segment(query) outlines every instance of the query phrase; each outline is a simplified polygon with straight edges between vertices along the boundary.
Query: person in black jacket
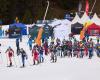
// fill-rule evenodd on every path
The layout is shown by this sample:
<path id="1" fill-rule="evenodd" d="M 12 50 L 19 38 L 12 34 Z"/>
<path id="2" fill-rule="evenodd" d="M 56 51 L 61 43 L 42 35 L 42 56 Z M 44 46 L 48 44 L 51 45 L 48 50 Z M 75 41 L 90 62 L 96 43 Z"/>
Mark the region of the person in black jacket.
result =
<path id="1" fill-rule="evenodd" d="M 21 55 L 22 61 L 22 65 L 23 63 L 22 67 L 25 67 L 25 59 L 27 59 L 27 55 L 24 49 L 22 47 L 19 52 Z"/>

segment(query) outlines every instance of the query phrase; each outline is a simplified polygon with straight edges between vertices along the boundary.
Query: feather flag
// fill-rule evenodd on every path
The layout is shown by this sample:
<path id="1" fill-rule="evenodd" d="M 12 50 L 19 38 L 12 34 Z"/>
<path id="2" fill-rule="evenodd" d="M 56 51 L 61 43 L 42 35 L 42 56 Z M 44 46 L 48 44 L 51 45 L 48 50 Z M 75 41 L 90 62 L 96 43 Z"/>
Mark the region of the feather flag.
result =
<path id="1" fill-rule="evenodd" d="M 36 41 L 35 41 L 38 46 L 41 46 L 41 41 L 43 30 L 43 28 L 40 28 L 38 34 L 37 39 L 36 37 Z"/>
<path id="2" fill-rule="evenodd" d="M 80 33 L 80 40 L 83 40 L 84 36 L 85 38 L 84 33 L 86 32 L 82 31 Z"/>
<path id="3" fill-rule="evenodd" d="M 80 40 L 84 40 L 82 39 L 86 36 L 84 36 L 85 32 L 90 25 L 94 23 L 90 21 L 89 21 L 85 23 L 83 28 L 80 34 Z"/>
<path id="4" fill-rule="evenodd" d="M 85 11 L 88 16 L 89 8 L 89 2 L 90 1 L 86 0 L 86 6 Z"/>

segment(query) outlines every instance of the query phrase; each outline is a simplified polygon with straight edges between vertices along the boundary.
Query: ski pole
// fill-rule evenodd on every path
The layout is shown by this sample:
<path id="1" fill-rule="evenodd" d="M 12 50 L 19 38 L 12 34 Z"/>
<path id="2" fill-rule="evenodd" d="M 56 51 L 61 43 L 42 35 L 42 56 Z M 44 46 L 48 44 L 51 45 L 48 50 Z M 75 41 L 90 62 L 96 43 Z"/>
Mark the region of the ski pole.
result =
<path id="1" fill-rule="evenodd" d="M 16 60 L 15 62 L 15 57 L 13 57 L 14 62 L 16 67 L 17 67 Z"/>

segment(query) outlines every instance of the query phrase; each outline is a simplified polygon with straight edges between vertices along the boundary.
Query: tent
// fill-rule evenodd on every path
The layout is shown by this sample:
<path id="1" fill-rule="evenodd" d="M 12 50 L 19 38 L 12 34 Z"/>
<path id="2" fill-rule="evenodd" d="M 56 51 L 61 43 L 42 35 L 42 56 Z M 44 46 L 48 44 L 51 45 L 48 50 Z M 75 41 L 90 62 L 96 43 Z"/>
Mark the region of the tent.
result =
<path id="1" fill-rule="evenodd" d="M 78 22 L 81 23 L 81 20 L 77 13 L 76 14 L 76 15 L 72 21 L 72 24 L 74 24 Z"/>
<path id="2" fill-rule="evenodd" d="M 76 23 L 71 25 L 71 32 L 74 34 L 80 34 L 80 33 L 83 28 L 83 24 L 82 24 L 78 22 Z"/>
<path id="3" fill-rule="evenodd" d="M 61 24 L 61 20 L 54 20 L 53 22 L 48 25 L 53 27 L 57 26 Z"/>
<path id="4" fill-rule="evenodd" d="M 97 25 L 100 25 L 100 19 L 97 15 L 96 13 L 95 13 L 92 19 L 90 20 Z"/>
<path id="5" fill-rule="evenodd" d="M 54 36 L 55 38 L 59 38 L 61 40 L 65 39 L 63 38 L 67 39 L 69 34 L 71 33 L 71 22 L 70 21 L 66 19 L 63 19 L 58 21 L 59 24 L 53 27 L 54 29 L 53 30 Z"/>
<path id="6" fill-rule="evenodd" d="M 69 35 L 71 32 L 71 26 L 70 25 L 66 25 L 62 24 L 64 25 L 60 25 L 54 28 L 54 36 L 57 40 L 58 37 L 60 40 L 67 39 Z"/>
<path id="7" fill-rule="evenodd" d="M 95 36 L 100 35 L 100 26 L 99 26 L 94 23 L 92 24 L 91 25 L 87 27 L 88 34 L 91 36 Z"/>
<path id="8" fill-rule="evenodd" d="M 72 22 L 67 19 L 62 19 L 61 22 L 62 25 L 66 25 L 71 24 L 71 23 Z"/>
<path id="9" fill-rule="evenodd" d="M 54 27 L 58 26 L 62 24 L 62 25 L 66 25 L 71 23 L 72 22 L 67 19 L 62 19 L 58 20 L 55 20 L 51 23 L 47 25 Z"/>
<path id="10" fill-rule="evenodd" d="M 9 26 L 9 38 L 15 38 L 23 35 L 27 35 L 27 28 L 24 24 L 20 23 L 15 23 L 10 25 Z"/>
<path id="11" fill-rule="evenodd" d="M 32 39 L 35 39 L 36 38 L 38 34 L 39 28 L 39 27 L 35 25 L 30 28 L 29 29 L 29 34 L 31 35 Z"/>
<path id="12" fill-rule="evenodd" d="M 81 18 L 81 24 L 85 24 L 86 22 L 90 21 L 90 19 L 88 15 L 87 16 L 86 11 Z"/>
<path id="13" fill-rule="evenodd" d="M 51 37 L 49 36 L 53 36 L 53 27 L 51 27 L 47 24 L 44 25 L 40 27 L 43 27 L 42 39 L 45 39 Z M 29 34 L 31 35 L 32 39 L 35 39 L 37 37 L 39 29 L 40 25 L 39 27 L 37 24 L 35 25 L 31 28 L 29 30 Z"/>

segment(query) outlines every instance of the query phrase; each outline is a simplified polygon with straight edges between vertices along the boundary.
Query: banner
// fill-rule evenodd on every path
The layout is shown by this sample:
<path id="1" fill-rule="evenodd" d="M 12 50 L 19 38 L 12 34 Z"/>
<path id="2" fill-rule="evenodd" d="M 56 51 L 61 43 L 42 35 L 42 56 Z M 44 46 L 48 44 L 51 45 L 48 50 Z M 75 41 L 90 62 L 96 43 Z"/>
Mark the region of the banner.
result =
<path id="1" fill-rule="evenodd" d="M 85 38 L 84 33 L 86 32 L 82 31 L 80 33 L 80 40 L 83 40 L 84 36 Z"/>
<path id="2" fill-rule="evenodd" d="M 35 41 L 38 46 L 41 46 L 41 41 L 43 30 L 43 28 L 40 28 L 38 34 L 37 39 L 36 37 L 36 41 Z"/>
<path id="3" fill-rule="evenodd" d="M 85 11 L 88 16 L 89 8 L 89 2 L 90 1 L 86 0 L 86 6 Z"/>

